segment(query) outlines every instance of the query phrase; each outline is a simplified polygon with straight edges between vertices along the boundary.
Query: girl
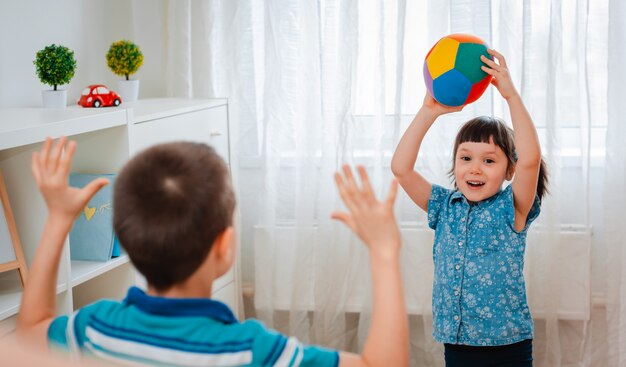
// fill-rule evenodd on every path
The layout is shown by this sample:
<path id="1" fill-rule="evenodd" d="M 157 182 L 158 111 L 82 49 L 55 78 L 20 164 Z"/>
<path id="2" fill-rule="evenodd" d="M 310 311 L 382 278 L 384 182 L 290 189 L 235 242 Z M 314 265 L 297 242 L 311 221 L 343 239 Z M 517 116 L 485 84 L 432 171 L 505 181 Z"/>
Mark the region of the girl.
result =
<path id="1" fill-rule="evenodd" d="M 456 190 L 449 190 L 430 183 L 414 169 L 420 145 L 426 133 L 437 117 L 450 112 L 460 111 L 463 107 L 445 107 L 427 95 L 421 108 L 399 142 L 392 161 L 392 171 L 403 188 L 414 202 L 428 214 L 429 226 L 436 230 L 433 252 L 435 269 L 433 295 L 434 339 L 444 343 L 446 366 L 508 366 L 532 366 L 533 323 L 526 300 L 523 263 L 527 230 L 539 213 L 541 200 L 546 191 L 547 180 L 537 135 L 531 118 L 513 84 L 504 57 L 494 50 L 487 50 L 498 62 L 481 56 L 483 70 L 494 77 L 492 83 L 508 104 L 515 133 L 500 120 L 490 117 L 476 117 L 462 126 L 455 140 L 451 176 L 454 180 Z M 512 179 L 512 183 L 502 190 L 503 183 Z"/>

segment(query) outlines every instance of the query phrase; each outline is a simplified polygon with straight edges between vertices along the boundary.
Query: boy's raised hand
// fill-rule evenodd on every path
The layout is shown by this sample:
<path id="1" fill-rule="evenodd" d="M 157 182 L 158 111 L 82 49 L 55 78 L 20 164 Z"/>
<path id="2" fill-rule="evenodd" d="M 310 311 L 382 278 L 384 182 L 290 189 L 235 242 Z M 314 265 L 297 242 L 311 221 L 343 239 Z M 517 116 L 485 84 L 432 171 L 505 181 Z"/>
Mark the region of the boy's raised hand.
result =
<path id="1" fill-rule="evenodd" d="M 378 201 L 374 194 L 364 167 L 357 166 L 361 183 L 359 187 L 348 165 L 343 165 L 343 176 L 339 172 L 335 173 L 335 180 L 341 197 L 349 212 L 335 212 L 330 216 L 341 221 L 351 228 L 368 247 L 370 252 L 383 253 L 389 253 L 396 256 L 399 252 L 401 240 L 400 234 L 393 210 L 397 192 L 397 181 L 393 180 L 387 197 L 384 201 Z"/>
<path id="2" fill-rule="evenodd" d="M 491 82 L 498 90 L 504 99 L 508 99 L 518 94 L 511 78 L 504 56 L 495 50 L 491 49 L 487 49 L 487 52 L 495 58 L 498 62 L 491 60 L 483 55 L 481 55 L 481 61 L 485 63 L 488 66 L 481 66 L 481 69 L 493 77 Z"/>
<path id="3" fill-rule="evenodd" d="M 350 227 L 367 246 L 369 251 L 373 295 L 372 322 L 361 355 L 355 355 L 344 352 L 340 352 L 340 367 L 408 366 L 409 355 L 408 350 L 408 322 L 403 292 L 399 257 L 401 245 L 401 238 L 393 208 L 397 193 L 397 181 L 392 181 L 387 197 L 381 201 L 376 199 L 365 170 L 363 166 L 357 166 L 361 182 L 360 186 L 356 181 L 349 166 L 343 165 L 343 175 L 335 172 L 335 180 L 341 197 L 349 212 L 332 212 L 332 218 L 340 220 Z"/>
<path id="4" fill-rule="evenodd" d="M 68 181 L 71 164 L 76 147 L 76 143 L 72 141 L 68 142 L 66 138 L 62 136 L 54 145 L 51 138 L 46 139 L 41 150 L 33 153 L 31 164 L 32 173 L 48 209 L 48 217 L 45 223 L 42 235 L 29 270 L 29 277 L 25 286 L 17 322 L 17 329 L 18 333 L 30 336 L 32 342 L 36 343 L 43 347 L 47 345 L 47 330 L 54 317 L 56 310 L 56 296 L 57 278 L 62 249 L 73 222 L 92 196 L 102 187 L 109 182 L 103 178 L 94 180 L 82 189 L 70 187 Z"/>
<path id="5" fill-rule="evenodd" d="M 109 182 L 104 178 L 96 179 L 81 189 L 69 186 L 68 179 L 72 160 L 77 144 L 73 141 L 68 142 L 66 137 L 62 137 L 54 145 L 51 138 L 47 138 L 40 152 L 33 152 L 31 166 L 32 173 L 46 203 L 50 216 L 60 216 L 65 219 L 74 220 L 90 199 L 97 191 Z M 65 154 L 62 153 L 65 147 Z"/>

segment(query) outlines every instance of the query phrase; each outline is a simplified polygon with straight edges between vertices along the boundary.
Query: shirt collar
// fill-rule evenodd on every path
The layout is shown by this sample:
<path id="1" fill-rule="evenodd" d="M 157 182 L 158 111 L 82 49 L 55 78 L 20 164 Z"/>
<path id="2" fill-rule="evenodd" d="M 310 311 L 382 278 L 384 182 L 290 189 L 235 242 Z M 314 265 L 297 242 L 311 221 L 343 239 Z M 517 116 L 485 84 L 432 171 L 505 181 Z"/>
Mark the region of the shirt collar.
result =
<path id="1" fill-rule="evenodd" d="M 469 205 L 469 203 L 461 192 L 461 191 L 457 189 L 451 194 L 450 201 L 452 203 L 460 200 L 461 201 L 468 202 Z M 491 202 L 497 198 L 503 191 L 502 189 L 492 196 L 479 202 L 474 204 L 475 206 L 480 207 Z"/>
<path id="2" fill-rule="evenodd" d="M 157 297 L 148 295 L 142 290 L 136 287 L 131 287 L 124 302 L 129 305 L 133 305 L 145 312 L 150 314 L 164 316 L 202 316 L 212 318 L 227 324 L 237 323 L 238 321 L 228 306 L 221 302 L 214 300 L 202 298 L 173 298 Z"/>
<path id="3" fill-rule="evenodd" d="M 450 199 L 452 203 L 453 202 L 460 200 L 464 200 L 465 199 L 463 195 L 460 191 L 461 190 L 455 190 L 452 194 Z"/>

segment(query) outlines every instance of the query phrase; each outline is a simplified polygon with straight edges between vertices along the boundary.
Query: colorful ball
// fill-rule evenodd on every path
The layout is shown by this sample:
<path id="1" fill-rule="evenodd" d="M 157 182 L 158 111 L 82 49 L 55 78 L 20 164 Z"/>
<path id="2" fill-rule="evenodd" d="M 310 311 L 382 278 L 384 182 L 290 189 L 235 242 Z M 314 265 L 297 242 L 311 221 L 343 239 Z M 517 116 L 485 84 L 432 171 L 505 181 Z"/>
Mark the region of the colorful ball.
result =
<path id="1" fill-rule="evenodd" d="M 480 59 L 480 54 L 493 59 L 487 52 L 487 45 L 478 37 L 466 34 L 452 34 L 442 38 L 431 48 L 425 59 L 423 69 L 424 79 L 429 94 L 440 103 L 447 106 L 460 106 L 474 102 L 482 95 L 491 82 L 492 76 L 484 72 L 480 66 L 485 65 Z"/>

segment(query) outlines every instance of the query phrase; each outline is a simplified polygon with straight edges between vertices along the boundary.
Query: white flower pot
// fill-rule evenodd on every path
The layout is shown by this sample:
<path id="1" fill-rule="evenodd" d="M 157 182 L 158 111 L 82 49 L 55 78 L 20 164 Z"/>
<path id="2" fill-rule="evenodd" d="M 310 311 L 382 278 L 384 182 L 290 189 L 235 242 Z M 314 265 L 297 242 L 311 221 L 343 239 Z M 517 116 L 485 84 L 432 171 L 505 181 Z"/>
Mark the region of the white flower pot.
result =
<path id="1" fill-rule="evenodd" d="M 65 108 L 67 104 L 67 90 L 43 90 L 42 95 L 43 106 L 46 108 Z"/>
<path id="2" fill-rule="evenodd" d="M 139 88 L 139 80 L 133 79 L 129 80 L 118 80 L 118 90 L 116 91 L 121 97 L 123 102 L 132 102 L 138 100 Z"/>

